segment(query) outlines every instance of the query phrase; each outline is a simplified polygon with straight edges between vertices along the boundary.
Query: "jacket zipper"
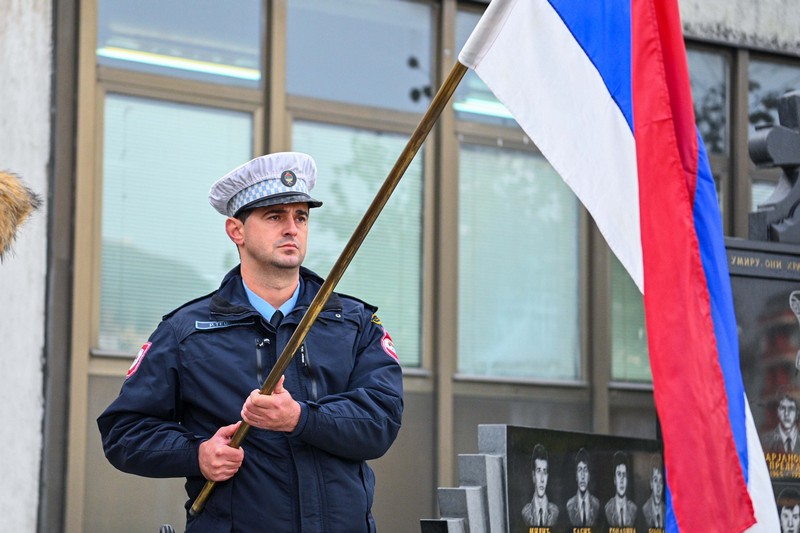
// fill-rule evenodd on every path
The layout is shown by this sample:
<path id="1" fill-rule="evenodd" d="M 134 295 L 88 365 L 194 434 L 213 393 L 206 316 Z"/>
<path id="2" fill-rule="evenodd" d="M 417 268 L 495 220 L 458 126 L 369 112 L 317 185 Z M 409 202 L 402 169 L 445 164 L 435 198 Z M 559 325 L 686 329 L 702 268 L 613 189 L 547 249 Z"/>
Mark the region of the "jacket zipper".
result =
<path id="1" fill-rule="evenodd" d="M 270 338 L 256 338 L 256 378 L 259 388 L 263 386 L 265 378 L 263 375 L 265 358 L 263 354 L 263 350 L 264 346 L 270 344 Z"/>
<path id="2" fill-rule="evenodd" d="M 310 361 L 309 352 L 306 347 L 306 344 L 302 344 L 300 350 L 301 364 L 309 376 L 311 383 L 311 400 L 316 402 L 318 399 L 318 384 Z"/>

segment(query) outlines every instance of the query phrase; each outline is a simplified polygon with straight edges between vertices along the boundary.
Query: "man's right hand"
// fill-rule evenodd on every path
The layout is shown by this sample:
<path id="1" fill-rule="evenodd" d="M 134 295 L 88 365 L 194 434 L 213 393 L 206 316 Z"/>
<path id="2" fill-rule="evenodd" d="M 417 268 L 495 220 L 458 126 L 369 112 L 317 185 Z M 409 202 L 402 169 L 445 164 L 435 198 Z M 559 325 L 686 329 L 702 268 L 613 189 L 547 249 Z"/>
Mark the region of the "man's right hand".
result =
<path id="1" fill-rule="evenodd" d="M 233 448 L 229 446 L 230 440 L 241 423 L 241 421 L 231 425 L 222 427 L 208 440 L 199 445 L 199 466 L 204 477 L 210 481 L 219 482 L 228 480 L 237 472 L 243 462 L 244 452 L 241 448 Z"/>

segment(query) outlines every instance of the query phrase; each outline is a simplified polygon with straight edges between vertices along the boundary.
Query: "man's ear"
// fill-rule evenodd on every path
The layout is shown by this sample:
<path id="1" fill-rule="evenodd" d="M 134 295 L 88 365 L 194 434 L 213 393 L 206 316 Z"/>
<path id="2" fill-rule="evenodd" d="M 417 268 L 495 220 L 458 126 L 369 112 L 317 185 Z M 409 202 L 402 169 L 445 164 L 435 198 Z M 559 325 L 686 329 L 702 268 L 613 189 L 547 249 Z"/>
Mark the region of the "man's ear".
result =
<path id="1" fill-rule="evenodd" d="M 237 246 L 241 246 L 244 241 L 244 236 L 243 229 L 244 223 L 238 219 L 232 217 L 228 217 L 226 221 L 225 226 L 226 232 L 229 237 Z"/>

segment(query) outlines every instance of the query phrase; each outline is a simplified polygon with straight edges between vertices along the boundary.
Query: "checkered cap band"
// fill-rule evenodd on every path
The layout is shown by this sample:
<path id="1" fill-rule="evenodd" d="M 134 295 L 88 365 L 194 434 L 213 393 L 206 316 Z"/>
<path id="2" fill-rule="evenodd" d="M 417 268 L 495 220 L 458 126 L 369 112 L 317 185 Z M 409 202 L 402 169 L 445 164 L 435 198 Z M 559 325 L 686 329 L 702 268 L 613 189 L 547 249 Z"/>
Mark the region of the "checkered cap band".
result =
<path id="1" fill-rule="evenodd" d="M 293 187 L 288 187 L 282 183 L 280 179 L 269 179 L 247 187 L 232 197 L 228 204 L 227 208 L 229 213 L 234 214 L 243 207 L 255 201 L 278 194 L 285 193 L 296 193 L 308 195 L 308 191 L 304 180 L 297 179 Z"/>

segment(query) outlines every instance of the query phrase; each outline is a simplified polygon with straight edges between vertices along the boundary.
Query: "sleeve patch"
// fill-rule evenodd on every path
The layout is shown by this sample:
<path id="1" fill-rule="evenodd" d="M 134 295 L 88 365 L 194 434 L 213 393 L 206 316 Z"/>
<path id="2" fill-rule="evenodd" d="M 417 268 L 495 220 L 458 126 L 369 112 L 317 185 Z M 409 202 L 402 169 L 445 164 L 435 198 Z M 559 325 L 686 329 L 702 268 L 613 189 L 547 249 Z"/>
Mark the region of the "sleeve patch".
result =
<path id="1" fill-rule="evenodd" d="M 141 348 L 137 354 L 133 362 L 126 375 L 126 379 L 131 377 L 138 369 L 140 365 L 146 354 L 152 345 L 152 342 L 146 342 Z"/>
<path id="2" fill-rule="evenodd" d="M 381 345 L 384 351 L 390 356 L 399 362 L 399 359 L 397 354 L 392 340 L 388 332 L 384 329 L 383 336 L 381 340 Z"/>

